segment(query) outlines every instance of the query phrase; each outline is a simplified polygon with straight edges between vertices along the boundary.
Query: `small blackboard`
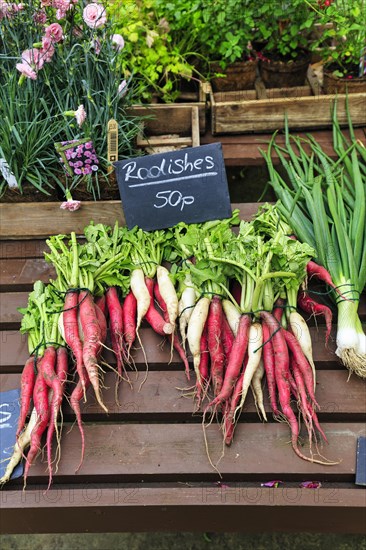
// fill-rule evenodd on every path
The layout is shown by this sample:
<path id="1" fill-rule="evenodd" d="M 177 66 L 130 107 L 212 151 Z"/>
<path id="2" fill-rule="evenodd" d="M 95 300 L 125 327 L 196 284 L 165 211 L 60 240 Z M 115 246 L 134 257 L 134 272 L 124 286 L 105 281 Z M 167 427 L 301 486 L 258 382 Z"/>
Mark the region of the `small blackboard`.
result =
<path id="1" fill-rule="evenodd" d="M 20 406 L 19 402 L 20 398 L 20 389 L 16 389 L 0 393 L 0 477 L 4 476 L 8 461 L 13 453 L 14 446 L 16 442 L 16 433 L 19 415 L 20 413 Z M 23 466 L 20 462 L 15 468 L 10 478 L 13 479 L 21 476 L 23 472 Z"/>
<path id="2" fill-rule="evenodd" d="M 160 229 L 173 226 L 179 222 L 196 223 L 217 219 L 230 218 L 232 213 L 221 143 L 215 143 L 196 147 L 139 157 L 115 162 L 115 167 L 118 184 L 127 225 L 129 229 L 137 225 L 145 230 Z"/>

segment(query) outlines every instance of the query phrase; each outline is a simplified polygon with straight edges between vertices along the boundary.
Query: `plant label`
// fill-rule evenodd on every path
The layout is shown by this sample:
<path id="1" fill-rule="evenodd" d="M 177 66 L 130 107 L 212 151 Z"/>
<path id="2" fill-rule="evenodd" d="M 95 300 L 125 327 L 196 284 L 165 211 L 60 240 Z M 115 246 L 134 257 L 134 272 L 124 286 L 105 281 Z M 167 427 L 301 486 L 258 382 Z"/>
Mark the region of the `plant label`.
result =
<path id="1" fill-rule="evenodd" d="M 118 184 L 127 225 L 129 229 L 137 225 L 145 230 L 161 229 L 172 226 L 182 221 L 189 223 L 197 223 L 210 220 L 227 218 L 231 217 L 232 213 L 221 143 L 215 143 L 196 147 L 139 157 L 116 162 L 115 165 Z"/>
<path id="2" fill-rule="evenodd" d="M 16 433 L 20 410 L 20 406 L 19 402 L 20 398 L 20 389 L 16 389 L 0 393 L 0 477 L 4 476 L 8 461 L 13 453 L 14 446 L 16 442 Z M 16 466 L 10 478 L 13 479 L 21 476 L 23 472 L 23 465 L 21 463 Z"/>

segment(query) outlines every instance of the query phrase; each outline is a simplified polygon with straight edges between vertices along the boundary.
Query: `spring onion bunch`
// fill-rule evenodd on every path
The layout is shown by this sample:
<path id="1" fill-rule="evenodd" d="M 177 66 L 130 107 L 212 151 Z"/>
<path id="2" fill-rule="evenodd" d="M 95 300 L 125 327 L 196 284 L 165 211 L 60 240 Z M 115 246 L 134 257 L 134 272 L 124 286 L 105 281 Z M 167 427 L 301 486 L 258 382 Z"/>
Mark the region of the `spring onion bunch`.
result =
<path id="1" fill-rule="evenodd" d="M 347 368 L 366 379 L 366 338 L 358 314 L 359 297 L 366 283 L 366 150 L 363 144 L 355 138 L 351 120 L 349 118 L 349 139 L 340 130 L 335 108 L 333 114 L 333 146 L 338 156 L 337 160 L 330 159 L 311 135 L 306 139 L 290 135 L 287 122 L 285 128 L 285 146 L 279 146 L 275 141 L 276 133 L 272 138 L 267 151 L 262 153 L 267 163 L 271 184 L 279 200 L 278 208 L 284 218 L 291 226 L 298 239 L 311 245 L 316 251 L 315 261 L 326 269 L 330 274 L 337 290 L 332 290 L 332 297 L 338 309 L 337 342 L 336 353 Z M 271 156 L 272 149 L 276 152 L 289 179 L 290 185 L 285 181 L 273 164 Z"/>

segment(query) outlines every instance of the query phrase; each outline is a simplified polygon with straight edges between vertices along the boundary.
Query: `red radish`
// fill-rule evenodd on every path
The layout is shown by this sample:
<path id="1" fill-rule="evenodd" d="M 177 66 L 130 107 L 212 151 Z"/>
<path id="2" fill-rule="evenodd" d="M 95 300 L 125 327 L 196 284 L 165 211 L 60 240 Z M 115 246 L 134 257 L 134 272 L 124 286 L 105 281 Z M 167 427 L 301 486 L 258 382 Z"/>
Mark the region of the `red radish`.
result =
<path id="1" fill-rule="evenodd" d="M 282 329 L 286 344 L 291 351 L 298 366 L 303 376 L 306 388 L 309 394 L 309 395 L 315 406 L 319 407 L 316 400 L 314 392 L 314 382 L 313 373 L 311 368 L 306 358 L 303 353 L 300 345 L 294 335 L 284 329 Z"/>
<path id="2" fill-rule="evenodd" d="M 130 285 L 132 291 L 137 301 L 137 314 L 136 331 L 138 332 L 143 318 L 144 318 L 148 309 L 150 305 L 150 295 L 145 283 L 145 278 L 143 270 L 139 268 L 133 270 L 131 274 Z"/>
<path id="3" fill-rule="evenodd" d="M 217 296 L 213 296 L 210 305 L 207 320 L 208 346 L 211 363 L 211 380 L 213 385 L 214 397 L 218 396 L 221 390 L 223 382 L 224 366 L 225 356 L 221 336 L 222 319 L 223 313 L 221 302 L 221 299 Z"/>
<path id="4" fill-rule="evenodd" d="M 37 421 L 31 433 L 30 446 L 29 452 L 28 452 L 24 469 L 24 486 L 26 486 L 26 482 L 30 467 L 39 451 L 41 444 L 41 438 L 47 427 L 50 416 L 50 410 L 48 392 L 49 394 L 49 388 L 42 374 L 41 365 L 43 358 L 43 356 L 39 363 L 39 371 L 36 378 L 33 395 L 33 400 L 37 415 Z"/>
<path id="5" fill-rule="evenodd" d="M 67 380 L 68 368 L 68 354 L 66 348 L 62 346 L 58 348 L 57 353 L 56 370 L 56 374 L 60 384 L 61 392 L 53 392 L 53 393 L 50 405 L 50 419 L 47 434 L 47 440 L 46 444 L 47 452 L 47 457 L 49 473 L 49 482 L 48 489 L 52 482 L 52 440 L 54 432 L 56 431 L 57 440 L 59 445 L 59 437 L 57 427 L 57 421 L 61 406 L 64 393 L 64 388 Z"/>
<path id="6" fill-rule="evenodd" d="M 224 412 L 224 434 L 225 444 L 229 446 L 232 442 L 235 426 L 235 412 L 238 406 L 241 396 L 242 388 L 243 384 L 244 372 L 242 372 L 239 377 L 235 385 L 230 401 L 230 405 L 228 406 L 229 401 L 226 401 L 226 404 Z"/>
<path id="7" fill-rule="evenodd" d="M 341 294 L 339 290 L 336 287 L 332 280 L 330 273 L 322 266 L 313 261 L 309 261 L 306 267 L 308 276 L 310 277 L 314 276 L 325 283 L 332 288 L 339 294 Z"/>
<path id="8" fill-rule="evenodd" d="M 187 338 L 190 350 L 193 356 L 193 363 L 196 376 L 198 381 L 201 382 L 200 371 L 199 373 L 200 356 L 201 352 L 200 343 L 201 338 L 207 318 L 210 303 L 210 299 L 205 296 L 198 300 L 194 308 L 188 325 Z"/>
<path id="9" fill-rule="evenodd" d="M 272 411 L 274 415 L 279 415 L 278 405 L 277 407 L 276 388 L 275 373 L 274 356 L 271 338 L 270 337 L 270 333 L 267 325 L 264 323 L 262 324 L 263 338 L 263 352 L 262 350 L 264 368 L 266 373 L 266 377 L 270 401 Z"/>
<path id="10" fill-rule="evenodd" d="M 272 340 L 275 359 L 275 373 L 280 405 L 283 413 L 291 429 L 291 439 L 292 447 L 297 456 L 307 461 L 323 464 L 333 464 L 329 462 L 325 462 L 310 458 L 301 453 L 298 447 L 299 427 L 296 417 L 290 405 L 289 362 L 289 355 L 284 335 L 284 330 L 276 330 L 279 326 L 278 321 L 268 312 L 262 311 L 260 315 L 264 323 L 267 324 Z"/>
<path id="11" fill-rule="evenodd" d="M 122 377 L 123 361 L 123 311 L 119 299 L 116 287 L 109 287 L 105 293 L 106 299 L 106 304 L 109 316 L 109 325 L 112 348 L 115 354 L 117 363 L 117 371 L 119 376 Z"/>
<path id="12" fill-rule="evenodd" d="M 224 349 L 225 357 L 225 361 L 226 367 L 227 369 L 227 364 L 235 339 L 235 337 L 231 329 L 226 317 L 225 312 L 222 317 L 222 340 Z"/>
<path id="13" fill-rule="evenodd" d="M 312 404 L 308 402 L 304 380 L 300 369 L 295 359 L 292 357 L 291 365 L 299 395 L 300 405 L 301 412 L 308 430 L 309 435 L 309 439 L 310 445 L 313 434 L 313 429 L 312 424 L 314 424 L 323 438 L 325 442 L 328 442 L 323 430 L 320 426 L 316 413 Z"/>
<path id="14" fill-rule="evenodd" d="M 313 359 L 312 344 L 310 332 L 307 324 L 302 316 L 296 311 L 292 311 L 289 316 L 289 324 L 292 332 L 299 344 L 304 355 L 308 361 L 311 366 L 313 373 L 313 379 L 314 389 L 315 391 L 316 379 L 316 370 L 315 365 Z"/>
<path id="15" fill-rule="evenodd" d="M 83 390 L 80 379 L 71 394 L 70 399 L 70 405 L 75 414 L 81 437 L 81 442 L 82 446 L 80 463 L 75 471 L 76 474 L 81 466 L 83 462 L 85 449 L 85 438 L 81 415 L 80 406 L 80 402 L 83 396 Z M 85 373 L 86 383 L 86 389 L 91 385 L 90 381 L 88 377 L 87 373 Z"/>
<path id="16" fill-rule="evenodd" d="M 241 315 L 238 328 L 227 366 L 223 385 L 221 391 L 209 405 L 210 406 L 214 406 L 219 403 L 228 400 L 237 381 L 244 359 L 244 357 L 247 351 L 249 338 L 249 331 L 251 324 L 251 320 L 250 315 Z"/>
<path id="17" fill-rule="evenodd" d="M 285 307 L 285 300 L 281 299 L 283 298 L 278 298 L 275 303 L 272 313 L 276 320 L 281 324 L 284 311 Z"/>
<path id="18" fill-rule="evenodd" d="M 132 291 L 129 291 L 124 300 L 123 307 L 123 315 L 124 337 L 127 347 L 127 359 L 129 359 L 130 355 L 131 348 L 136 338 L 136 324 L 137 306 L 137 302 L 135 297 Z"/>
<path id="19" fill-rule="evenodd" d="M 150 306 L 145 316 L 146 319 L 153 329 L 154 331 L 163 336 L 165 336 L 168 334 L 172 334 L 173 328 L 170 322 L 166 322 L 166 318 L 165 318 L 156 310 L 153 299 L 154 295 L 154 290 L 157 286 L 152 279 L 146 277 L 145 280 L 146 287 L 147 287 L 150 294 L 151 299 Z"/>
<path id="20" fill-rule="evenodd" d="M 168 270 L 164 266 L 158 265 L 156 275 L 157 281 L 160 293 L 166 305 L 169 321 L 172 326 L 172 333 L 175 329 L 175 325 L 178 314 L 178 299 L 174 285 L 171 280 Z"/>
<path id="21" fill-rule="evenodd" d="M 99 307 L 102 312 L 106 317 L 107 313 L 107 310 L 106 295 L 104 294 L 101 296 L 99 296 L 95 298 L 95 305 Z"/>
<path id="22" fill-rule="evenodd" d="M 76 363 L 76 369 L 84 389 L 84 397 L 85 395 L 85 382 L 83 364 L 83 349 L 82 342 L 80 338 L 78 318 L 79 291 L 68 291 L 65 296 L 64 309 L 62 316 L 63 331 L 62 331 L 64 339 L 74 355 Z"/>
<path id="23" fill-rule="evenodd" d="M 333 317 L 331 309 L 327 306 L 319 303 L 309 296 L 309 295 L 304 288 L 299 291 L 297 299 L 298 306 L 305 312 L 314 315 L 323 315 L 325 320 L 327 329 L 326 332 L 326 345 L 328 342 L 332 327 L 332 317 Z"/>
<path id="24" fill-rule="evenodd" d="M 176 351 L 177 351 L 185 366 L 185 372 L 188 380 L 190 380 L 189 364 L 187 358 L 185 351 L 175 331 L 174 334 L 168 335 L 172 345 Z M 165 302 L 160 292 L 158 286 L 155 282 L 153 289 L 154 294 L 160 308 L 163 314 L 164 321 L 171 327 L 169 316 Z"/>
<path id="25" fill-rule="evenodd" d="M 103 402 L 100 389 L 100 383 L 98 357 L 101 347 L 101 339 L 102 337 L 100 324 L 99 324 L 93 298 L 89 291 L 82 291 L 80 294 L 80 304 L 79 308 L 80 312 L 80 319 L 83 331 L 84 338 L 83 353 L 83 359 L 85 367 L 94 390 L 97 401 L 103 410 L 108 413 L 108 409 Z"/>
<path id="26" fill-rule="evenodd" d="M 26 362 L 22 372 L 21 378 L 20 411 L 16 435 L 16 439 L 24 428 L 29 409 L 34 387 L 35 380 L 36 376 L 36 360 L 34 356 L 31 356 Z"/>
<path id="27" fill-rule="evenodd" d="M 200 359 L 199 368 L 200 378 L 196 380 L 197 399 L 197 403 L 198 407 L 199 407 L 207 392 L 208 388 L 210 375 L 209 372 L 209 355 L 208 344 L 207 325 L 207 321 L 206 321 L 203 332 L 201 336 L 200 345 Z"/>

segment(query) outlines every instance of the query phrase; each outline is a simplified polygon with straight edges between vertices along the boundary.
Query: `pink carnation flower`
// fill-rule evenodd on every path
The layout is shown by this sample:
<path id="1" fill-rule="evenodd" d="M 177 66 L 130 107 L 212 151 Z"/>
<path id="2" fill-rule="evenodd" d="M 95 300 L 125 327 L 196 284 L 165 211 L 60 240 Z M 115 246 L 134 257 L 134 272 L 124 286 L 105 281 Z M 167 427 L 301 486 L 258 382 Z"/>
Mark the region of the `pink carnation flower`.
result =
<path id="1" fill-rule="evenodd" d="M 16 68 L 25 76 L 34 80 L 36 80 L 37 76 L 37 71 L 43 67 L 44 60 L 39 49 L 34 48 L 27 50 L 23 51 L 22 56 L 22 63 L 16 64 Z"/>
<path id="2" fill-rule="evenodd" d="M 127 93 L 127 84 L 126 80 L 122 80 L 118 87 L 118 94 L 121 98 L 122 97 Z"/>
<path id="3" fill-rule="evenodd" d="M 44 62 L 50 62 L 54 54 L 55 50 L 52 39 L 46 36 L 45 35 L 42 39 L 42 47 L 40 51 L 43 58 Z"/>
<path id="4" fill-rule="evenodd" d="M 51 23 L 45 30 L 45 36 L 50 39 L 54 42 L 58 43 L 59 42 L 63 39 L 63 31 L 61 25 L 57 23 Z"/>
<path id="5" fill-rule="evenodd" d="M 73 200 L 72 199 L 64 202 L 60 205 L 60 208 L 64 210 L 75 211 L 79 209 L 81 205 L 81 201 Z"/>
<path id="6" fill-rule="evenodd" d="M 90 3 L 84 8 L 83 13 L 83 17 L 84 21 L 89 27 L 94 29 L 99 28 L 105 24 L 107 19 L 106 14 L 105 8 L 101 4 L 97 3 Z"/>
<path id="7" fill-rule="evenodd" d="M 82 106 L 81 104 L 75 112 L 75 116 L 77 123 L 79 126 L 80 127 L 82 126 L 86 119 L 86 112 L 83 105 Z"/>
<path id="8" fill-rule="evenodd" d="M 116 50 L 119 51 L 123 49 L 125 44 L 124 38 L 119 34 L 113 34 L 111 38 L 113 44 Z"/>
<path id="9" fill-rule="evenodd" d="M 33 19 L 36 24 L 43 25 L 47 20 L 47 15 L 45 11 L 43 10 L 39 10 L 35 12 L 33 16 Z"/>

